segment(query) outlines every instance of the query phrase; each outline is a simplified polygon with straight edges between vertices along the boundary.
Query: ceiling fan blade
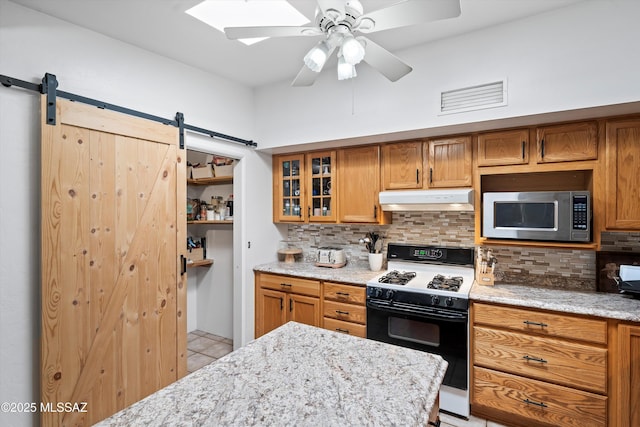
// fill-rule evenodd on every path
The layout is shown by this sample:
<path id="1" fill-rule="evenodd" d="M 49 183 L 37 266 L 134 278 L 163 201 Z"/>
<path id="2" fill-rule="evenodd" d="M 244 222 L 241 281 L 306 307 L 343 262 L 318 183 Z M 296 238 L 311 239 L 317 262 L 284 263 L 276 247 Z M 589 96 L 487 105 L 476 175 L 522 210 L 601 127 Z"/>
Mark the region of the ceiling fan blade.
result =
<path id="1" fill-rule="evenodd" d="M 303 36 L 314 36 L 323 34 L 318 28 L 305 26 L 257 26 L 253 27 L 227 27 L 223 29 L 228 39 L 258 38 L 263 37 L 280 37 Z"/>
<path id="2" fill-rule="evenodd" d="M 327 15 L 327 11 L 334 10 L 338 12 L 342 17 L 345 12 L 345 0 L 317 0 L 318 8 L 322 11 L 323 15 Z"/>
<path id="3" fill-rule="evenodd" d="M 365 14 L 362 18 L 362 22 L 367 24 L 357 29 L 364 33 L 368 33 L 406 26 L 415 25 L 438 20 L 452 18 L 459 16 L 461 12 L 460 5 L 460 0 L 407 0 L 388 7 Z M 368 25 L 367 20 L 373 21 L 373 25 Z"/>
<path id="4" fill-rule="evenodd" d="M 310 86 L 314 83 L 316 79 L 320 72 L 315 72 L 310 69 L 304 64 L 302 68 L 299 72 L 296 77 L 290 85 L 296 87 L 301 87 Z"/>
<path id="5" fill-rule="evenodd" d="M 364 40 L 366 44 L 365 50 L 366 52 L 363 60 L 373 67 L 391 81 L 394 82 L 401 78 L 413 70 L 412 68 L 383 47 L 366 38 L 361 36 L 358 40 Z"/>

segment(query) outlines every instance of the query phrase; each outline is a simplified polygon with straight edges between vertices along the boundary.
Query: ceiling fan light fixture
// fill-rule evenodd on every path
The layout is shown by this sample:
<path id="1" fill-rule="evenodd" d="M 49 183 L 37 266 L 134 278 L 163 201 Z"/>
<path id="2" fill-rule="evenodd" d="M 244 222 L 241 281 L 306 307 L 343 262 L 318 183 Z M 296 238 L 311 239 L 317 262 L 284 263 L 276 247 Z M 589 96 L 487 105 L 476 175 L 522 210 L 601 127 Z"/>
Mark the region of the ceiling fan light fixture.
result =
<path id="1" fill-rule="evenodd" d="M 344 37 L 341 47 L 342 56 L 346 62 L 352 65 L 356 65 L 362 61 L 365 55 L 365 49 L 361 42 L 357 41 L 350 33 Z"/>
<path id="2" fill-rule="evenodd" d="M 322 69 L 327 59 L 329 52 L 329 47 L 325 41 L 321 41 L 315 46 L 305 55 L 304 60 L 305 65 L 310 69 L 315 72 L 320 72 Z"/>
<path id="3" fill-rule="evenodd" d="M 338 80 L 344 80 L 353 78 L 357 76 L 356 70 L 354 65 L 348 63 L 343 56 L 339 56 L 337 70 Z"/>

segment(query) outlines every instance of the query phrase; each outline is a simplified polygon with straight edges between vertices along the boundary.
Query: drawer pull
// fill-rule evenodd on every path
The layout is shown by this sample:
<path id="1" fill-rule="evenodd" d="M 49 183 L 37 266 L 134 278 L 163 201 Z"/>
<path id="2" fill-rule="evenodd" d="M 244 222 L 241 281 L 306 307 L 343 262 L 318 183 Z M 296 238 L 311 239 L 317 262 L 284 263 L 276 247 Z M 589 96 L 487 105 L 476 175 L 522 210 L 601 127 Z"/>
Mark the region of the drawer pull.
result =
<path id="1" fill-rule="evenodd" d="M 530 400 L 527 398 L 528 399 L 523 399 L 523 402 L 529 405 L 532 405 L 544 408 L 547 408 L 548 406 L 548 405 L 542 402 L 538 402 Z"/>
<path id="2" fill-rule="evenodd" d="M 549 325 L 541 322 L 534 322 L 526 320 L 522 322 L 528 326 L 539 326 L 542 328 L 546 327 Z"/>
<path id="3" fill-rule="evenodd" d="M 338 332 L 344 333 L 346 334 L 350 334 L 350 331 L 345 329 L 339 328 L 334 329 Z"/>
<path id="4" fill-rule="evenodd" d="M 292 284 L 284 283 L 279 284 L 283 287 L 292 287 Z"/>
<path id="5" fill-rule="evenodd" d="M 342 297 L 349 297 L 350 294 L 349 293 L 337 291 L 336 294 L 337 296 Z"/>
<path id="6" fill-rule="evenodd" d="M 350 313 L 346 311 L 336 310 L 335 309 L 336 314 L 341 315 L 349 315 Z"/>
<path id="7" fill-rule="evenodd" d="M 528 361 L 533 361 L 541 363 L 548 363 L 545 359 L 534 357 L 527 355 L 526 355 L 522 358 Z"/>

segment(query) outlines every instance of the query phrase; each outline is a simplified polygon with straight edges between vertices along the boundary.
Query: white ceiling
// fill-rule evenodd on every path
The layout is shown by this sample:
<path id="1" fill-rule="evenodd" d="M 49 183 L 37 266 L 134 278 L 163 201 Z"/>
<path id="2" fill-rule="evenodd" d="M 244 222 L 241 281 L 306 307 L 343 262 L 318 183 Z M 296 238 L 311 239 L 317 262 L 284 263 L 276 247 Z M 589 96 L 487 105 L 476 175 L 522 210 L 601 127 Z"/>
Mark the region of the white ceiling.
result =
<path id="1" fill-rule="evenodd" d="M 237 41 L 227 39 L 223 34 L 183 12 L 202 0 L 10 0 L 16 3 L 45 13 L 172 59 L 252 87 L 293 79 L 303 65 L 302 57 L 320 39 L 315 37 L 298 37 L 271 39 L 249 46 Z M 373 33 L 368 35 L 373 41 L 394 52 L 413 46 L 546 12 L 585 0 L 460 0 L 462 13 L 460 17 L 431 23 Z M 291 4 L 312 21 L 315 8 L 315 0 L 288 0 Z M 398 0 L 360 0 L 366 12 L 376 10 L 398 2 Z"/>

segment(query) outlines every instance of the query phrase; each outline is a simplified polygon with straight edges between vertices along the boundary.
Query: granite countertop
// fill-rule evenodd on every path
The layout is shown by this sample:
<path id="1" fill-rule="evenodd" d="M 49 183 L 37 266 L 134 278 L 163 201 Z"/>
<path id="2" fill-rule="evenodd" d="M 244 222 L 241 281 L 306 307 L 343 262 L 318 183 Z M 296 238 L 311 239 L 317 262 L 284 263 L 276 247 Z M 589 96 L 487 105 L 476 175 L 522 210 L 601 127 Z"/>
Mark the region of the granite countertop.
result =
<path id="1" fill-rule="evenodd" d="M 470 300 L 479 301 L 551 310 L 569 313 L 596 316 L 627 321 L 640 322 L 640 300 L 624 294 L 593 292 L 583 292 L 572 290 L 564 290 L 545 287 L 510 285 L 482 286 L 476 283 L 471 289 Z"/>
<path id="2" fill-rule="evenodd" d="M 484 286 L 476 283 L 471 287 L 470 300 L 498 303 L 517 306 L 543 309 L 576 314 L 588 315 L 627 321 L 640 322 L 640 300 L 623 294 L 558 289 L 545 287 L 502 284 L 493 286 Z M 320 280 L 343 282 L 364 286 L 368 280 L 382 273 L 370 271 L 366 265 L 348 265 L 343 268 L 333 268 L 317 267 L 311 263 L 301 262 L 291 263 L 275 262 L 257 266 L 253 270 L 264 272 L 302 277 Z"/>
<path id="3" fill-rule="evenodd" d="M 254 271 L 295 276 L 327 281 L 333 281 L 365 286 L 367 281 L 381 274 L 383 271 L 370 271 L 367 264 L 355 264 L 349 263 L 345 266 L 341 268 L 318 267 L 311 263 L 305 262 L 286 263 L 282 262 L 274 262 L 272 263 L 264 264 L 254 267 Z"/>
<path id="4" fill-rule="evenodd" d="M 380 425 L 425 426 L 436 399 L 448 364 L 440 356 L 343 334 L 293 322 L 289 322 L 239 349 L 170 385 L 95 425 L 98 426 L 137 426 L 158 425 L 189 426 L 212 425 L 221 426 L 282 425 L 311 426 Z"/>

